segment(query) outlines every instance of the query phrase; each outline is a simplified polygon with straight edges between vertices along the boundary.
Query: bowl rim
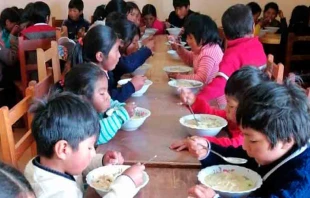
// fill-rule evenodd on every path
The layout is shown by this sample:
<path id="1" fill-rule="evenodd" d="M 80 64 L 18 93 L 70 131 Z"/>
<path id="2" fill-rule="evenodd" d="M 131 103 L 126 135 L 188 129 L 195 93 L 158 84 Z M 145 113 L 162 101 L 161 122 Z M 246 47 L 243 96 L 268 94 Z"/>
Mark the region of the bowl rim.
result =
<path id="1" fill-rule="evenodd" d="M 171 55 L 178 55 L 177 51 L 173 50 L 168 50 L 167 53 Z"/>
<path id="2" fill-rule="evenodd" d="M 151 111 L 145 108 L 141 107 L 136 107 L 135 111 L 136 110 L 141 110 L 147 113 L 147 115 L 143 117 L 135 119 L 134 120 L 146 119 L 147 118 L 151 116 Z M 131 117 L 129 121 L 132 121 Z"/>
<path id="3" fill-rule="evenodd" d="M 159 30 L 155 28 L 146 28 L 145 31 L 146 33 L 146 30 L 154 31 L 155 33 Z"/>
<path id="4" fill-rule="evenodd" d="M 264 29 L 281 29 L 278 27 L 266 26 L 268 27 L 264 27 Z"/>
<path id="5" fill-rule="evenodd" d="M 239 194 L 248 193 L 252 192 L 258 189 L 262 186 L 263 180 L 261 176 L 256 172 L 248 168 L 240 166 L 235 165 L 219 164 L 220 165 L 215 165 L 204 168 L 198 172 L 197 177 L 200 183 L 212 189 L 221 193 Z M 206 184 L 205 185 L 204 179 L 207 175 L 203 173 L 208 169 L 215 169 L 213 168 L 231 169 L 239 169 L 244 170 L 245 173 L 247 171 L 254 175 L 257 179 L 255 187 L 249 190 L 243 191 L 234 192 L 228 191 L 224 191 L 215 189 L 210 186 Z"/>
<path id="6" fill-rule="evenodd" d="M 169 33 L 170 30 L 174 31 L 172 30 L 177 30 L 181 31 L 182 28 L 176 27 L 172 27 L 174 28 L 168 28 L 166 29 Z"/>
<path id="7" fill-rule="evenodd" d="M 188 89 L 194 88 L 198 88 L 202 87 L 204 83 L 201 82 L 196 80 L 179 79 L 174 79 L 176 80 L 170 80 L 168 83 L 169 86 L 176 88 L 180 88 L 180 86 L 177 86 L 173 84 L 173 82 L 180 81 L 186 81 L 195 83 L 199 84 L 198 86 L 190 87 L 183 86 L 182 88 L 190 88 Z"/>
<path id="8" fill-rule="evenodd" d="M 162 69 L 166 72 L 173 73 L 180 73 L 191 72 L 193 69 L 191 67 L 183 65 L 177 65 L 173 66 L 166 66 Z M 169 68 L 183 68 L 187 71 L 169 71 Z"/>
<path id="9" fill-rule="evenodd" d="M 121 86 L 127 83 L 130 81 L 131 81 L 132 78 L 124 78 L 126 79 L 122 79 L 117 82 L 117 84 Z M 146 78 L 145 83 L 143 86 L 149 86 L 153 84 L 153 82 L 151 80 L 147 79 Z M 122 83 L 122 82 L 126 82 L 126 83 Z M 146 84 L 147 83 L 149 84 Z"/>
<path id="10" fill-rule="evenodd" d="M 217 129 L 221 129 L 227 126 L 228 122 L 227 120 L 219 116 L 208 114 L 193 114 L 196 116 L 202 116 L 214 118 L 221 120 L 224 124 L 222 126 L 218 127 L 211 127 L 203 129 L 204 128 L 197 128 L 196 126 L 196 128 L 185 125 L 184 122 L 187 117 L 192 117 L 192 119 L 194 119 L 192 114 L 189 114 L 184 116 L 179 119 L 180 124 L 185 127 L 196 130 L 204 130 Z"/>

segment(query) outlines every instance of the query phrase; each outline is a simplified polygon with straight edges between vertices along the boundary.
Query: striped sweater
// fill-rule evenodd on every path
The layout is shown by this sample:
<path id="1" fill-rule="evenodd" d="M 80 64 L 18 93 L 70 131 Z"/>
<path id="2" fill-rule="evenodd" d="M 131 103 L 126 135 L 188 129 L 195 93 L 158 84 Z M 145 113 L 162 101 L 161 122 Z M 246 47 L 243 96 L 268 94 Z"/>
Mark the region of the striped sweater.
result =
<path id="1" fill-rule="evenodd" d="M 130 119 L 129 115 L 126 110 L 124 106 L 125 106 L 125 103 L 119 103 L 121 102 L 111 100 L 110 106 L 110 110 L 112 107 L 114 110 L 113 114 L 111 116 L 107 117 L 106 113 L 98 113 L 100 125 L 100 133 L 98 139 L 97 144 L 102 144 L 106 143 L 112 139 L 116 134 L 123 124 Z"/>

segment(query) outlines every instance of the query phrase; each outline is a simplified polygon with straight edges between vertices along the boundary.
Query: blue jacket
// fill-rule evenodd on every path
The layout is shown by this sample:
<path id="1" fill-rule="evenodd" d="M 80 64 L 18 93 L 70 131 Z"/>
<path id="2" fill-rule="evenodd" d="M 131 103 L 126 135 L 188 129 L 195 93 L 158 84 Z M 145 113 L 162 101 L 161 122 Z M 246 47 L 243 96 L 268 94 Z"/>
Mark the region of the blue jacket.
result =
<path id="1" fill-rule="evenodd" d="M 132 83 L 130 82 L 118 88 L 117 86 L 117 82 L 119 81 L 116 80 L 112 71 L 109 71 L 108 74 L 109 78 L 108 83 L 108 87 L 109 93 L 112 99 L 112 100 L 116 100 L 120 102 L 124 102 L 131 97 L 131 96 L 135 91 L 135 89 Z"/>
<path id="2" fill-rule="evenodd" d="M 68 30 L 68 38 L 73 39 L 71 40 L 76 40 L 77 38 L 78 33 L 81 28 L 85 28 L 85 32 L 87 32 L 89 28 L 90 24 L 87 20 L 84 19 L 83 15 L 81 15 L 78 21 L 74 21 L 69 18 L 69 16 L 68 15 L 68 19 L 64 21 L 62 26 L 66 26 Z"/>
<path id="3" fill-rule="evenodd" d="M 310 197 L 310 148 L 306 148 L 305 151 L 294 158 L 290 160 L 281 166 L 266 179 L 260 189 L 251 194 L 249 197 L 287 198 L 306 198 Z M 298 150 L 297 146 L 293 147 L 287 154 L 280 159 L 273 163 L 268 165 L 259 166 L 253 158 L 249 158 L 244 150 L 240 147 L 236 148 L 230 147 L 225 148 L 211 143 L 211 149 L 225 156 L 234 157 L 238 157 L 248 159 L 248 162 L 243 166 L 257 172 L 262 178 L 274 167 L 293 153 Z M 201 161 L 203 167 L 221 164 L 228 164 L 217 156 L 212 153 L 210 153 L 208 157 Z"/>

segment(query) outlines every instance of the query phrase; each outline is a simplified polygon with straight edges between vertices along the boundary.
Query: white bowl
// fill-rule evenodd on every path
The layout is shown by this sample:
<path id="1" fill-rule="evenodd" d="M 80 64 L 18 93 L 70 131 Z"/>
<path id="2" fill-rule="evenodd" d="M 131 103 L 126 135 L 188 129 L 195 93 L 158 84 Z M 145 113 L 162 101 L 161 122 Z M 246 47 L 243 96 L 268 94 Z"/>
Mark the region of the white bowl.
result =
<path id="1" fill-rule="evenodd" d="M 163 68 L 163 69 L 167 74 L 170 79 L 170 74 L 189 74 L 192 70 L 192 68 L 187 66 L 167 66 Z"/>
<path id="2" fill-rule="evenodd" d="M 267 30 L 268 33 L 276 33 L 279 29 L 279 27 L 266 27 L 263 29 Z"/>
<path id="3" fill-rule="evenodd" d="M 139 97 L 143 95 L 153 83 L 152 81 L 148 80 L 146 80 L 144 86 L 139 90 L 132 94 L 132 97 Z M 121 86 L 128 83 L 130 80 L 131 82 L 131 78 L 127 78 L 129 79 L 123 79 L 118 81 L 118 84 Z"/>
<path id="4" fill-rule="evenodd" d="M 131 166 L 123 165 L 107 165 L 109 166 L 105 166 L 95 169 L 88 173 L 87 177 L 86 175 L 86 180 L 87 184 L 96 190 L 98 194 L 102 197 L 106 195 L 106 194 L 110 191 L 102 188 L 98 188 L 93 185 L 93 180 L 97 179 L 99 176 L 106 175 L 111 175 L 115 174 L 115 178 Z M 143 171 L 143 184 L 137 188 L 136 189 L 136 193 L 142 188 L 147 185 L 147 184 L 149 181 L 149 177 L 147 173 Z"/>
<path id="5" fill-rule="evenodd" d="M 217 120 L 218 123 L 219 121 L 219 126 L 217 127 L 204 128 L 199 126 L 200 125 L 196 125 L 196 123 L 192 126 L 186 124 L 186 121 L 195 119 L 194 118 L 194 117 L 191 113 L 190 115 L 184 116 L 179 120 L 180 124 L 187 130 L 190 135 L 195 136 L 193 135 L 200 136 L 216 136 L 221 130 L 223 128 L 226 126 L 227 126 L 228 122 L 223 118 L 218 116 L 206 114 L 195 114 L 195 118 L 199 121 L 207 120 L 208 119 L 212 119 Z"/>
<path id="6" fill-rule="evenodd" d="M 243 167 L 232 165 L 215 165 L 217 166 L 212 166 L 202 169 L 198 174 L 198 180 L 204 185 L 216 191 L 220 196 L 221 197 L 246 197 L 252 192 L 260 188 L 262 184 L 262 180 L 261 176 L 257 173 L 249 169 Z M 247 191 L 233 192 L 225 191 L 221 191 L 217 189 L 213 189 L 212 186 L 208 186 L 205 181 L 205 177 L 211 174 L 219 173 L 224 171 L 227 172 L 234 172 L 237 174 L 244 176 L 249 179 L 254 183 L 254 187 L 251 189 Z"/>
<path id="7" fill-rule="evenodd" d="M 175 50 L 168 50 L 167 52 L 170 56 L 172 59 L 176 60 L 180 60 L 180 58 L 178 54 Z"/>
<path id="8" fill-rule="evenodd" d="M 194 80 L 178 79 L 176 80 L 172 80 L 168 82 L 168 84 L 171 88 L 172 86 L 173 92 L 174 94 L 179 95 L 180 93 L 179 89 L 181 88 L 185 88 L 189 89 L 194 93 L 196 94 L 202 88 L 203 84 L 202 82 Z"/>
<path id="9" fill-rule="evenodd" d="M 145 30 L 145 34 L 148 35 L 152 35 L 156 34 L 156 33 L 158 30 L 154 28 L 146 28 Z"/>
<path id="10" fill-rule="evenodd" d="M 184 47 L 187 43 L 182 41 L 179 43 Z M 169 41 L 165 43 L 166 45 L 171 46 L 171 43 Z"/>
<path id="11" fill-rule="evenodd" d="M 144 64 L 136 69 L 136 70 L 131 74 L 135 76 L 136 75 L 145 75 L 148 70 L 152 67 L 150 64 L 145 64 L 147 63 Z"/>
<path id="12" fill-rule="evenodd" d="M 151 112 L 149 110 L 139 107 L 138 106 L 135 110 L 135 116 L 134 116 L 128 121 L 122 125 L 121 129 L 125 131 L 134 131 L 138 129 L 145 121 L 151 114 Z M 137 116 L 139 117 L 134 117 Z"/>
<path id="13" fill-rule="evenodd" d="M 261 29 L 259 33 L 259 37 L 263 37 L 267 32 L 268 34 L 268 30 L 262 29 Z"/>
<path id="14" fill-rule="evenodd" d="M 170 33 L 168 34 L 175 36 L 179 36 L 180 32 L 181 32 L 181 28 L 167 28 L 169 29 L 165 29 Z"/>

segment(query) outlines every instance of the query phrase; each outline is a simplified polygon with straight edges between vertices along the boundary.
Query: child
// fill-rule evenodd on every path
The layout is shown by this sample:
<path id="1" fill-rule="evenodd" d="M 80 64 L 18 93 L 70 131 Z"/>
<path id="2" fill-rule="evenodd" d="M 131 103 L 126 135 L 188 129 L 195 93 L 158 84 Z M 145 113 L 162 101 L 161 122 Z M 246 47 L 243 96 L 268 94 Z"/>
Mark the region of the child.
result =
<path id="1" fill-rule="evenodd" d="M 257 36 L 259 35 L 260 31 L 260 25 L 258 24 L 259 22 L 259 18 L 261 14 L 262 10 L 258 3 L 254 2 L 251 2 L 246 5 L 251 9 L 255 24 L 254 35 Z"/>
<path id="2" fill-rule="evenodd" d="M 249 197 L 308 197 L 310 192 L 309 186 L 310 184 L 310 165 L 310 149 L 308 149 L 310 136 L 310 126 L 309 103 L 304 91 L 294 85 L 287 84 L 281 85 L 274 82 L 265 82 L 250 89 L 245 93 L 240 102 L 237 111 L 237 121 L 244 136 L 244 141 L 242 147 L 234 148 L 230 147 L 226 148 L 208 142 L 204 139 L 198 138 L 191 140 L 189 151 L 200 159 L 203 167 L 221 164 L 228 164 L 224 160 L 209 152 L 210 148 L 224 156 L 238 157 L 247 159 L 248 161 L 244 166 L 256 172 L 262 177 L 263 181 L 262 186 L 257 190 L 250 194 Z M 200 186 L 190 189 L 189 193 L 195 197 L 202 198 L 213 197 L 215 193 L 212 189 Z M 205 145 L 207 149 L 203 148 L 197 144 Z M 200 196 L 196 193 L 200 191 Z"/>
<path id="3" fill-rule="evenodd" d="M 292 32 L 299 35 L 306 35 L 310 34 L 310 28 L 309 24 L 310 16 L 310 12 L 308 7 L 303 5 L 299 5 L 301 6 L 296 6 L 293 10 L 291 16 L 289 28 L 289 32 Z"/>
<path id="4" fill-rule="evenodd" d="M 168 23 L 166 23 L 166 27 L 169 28 L 172 26 L 178 27 L 180 28 L 184 26 L 185 21 L 189 15 L 190 16 L 193 12 L 194 13 L 191 9 L 190 11 L 190 0 L 173 0 L 173 6 L 175 10 L 171 12 L 168 19 Z"/>
<path id="5" fill-rule="evenodd" d="M 259 22 L 260 27 L 264 28 L 265 27 L 278 27 L 280 28 L 279 32 L 286 31 L 287 29 L 287 23 L 283 13 L 279 8 L 277 4 L 273 2 L 269 2 L 271 3 L 266 4 L 264 9 L 263 16 L 263 17 Z M 281 21 L 279 21 L 275 18 L 279 15 Z"/>
<path id="6" fill-rule="evenodd" d="M 142 15 L 144 22 L 146 26 L 146 28 L 153 28 L 157 29 L 156 35 L 163 34 L 165 33 L 165 24 L 157 19 L 157 14 L 156 9 L 153 5 L 149 4 L 148 4 L 144 6 L 142 10 Z"/>
<path id="7" fill-rule="evenodd" d="M 123 0 L 110 0 L 108 4 L 106 5 L 105 10 L 105 17 L 107 17 L 110 13 L 115 12 L 121 13 L 126 15 L 127 14 L 126 9 L 126 2 Z"/>
<path id="8" fill-rule="evenodd" d="M 196 105 L 213 100 L 223 95 L 224 95 L 224 91 L 225 85 L 232 73 L 238 70 L 246 65 L 251 65 L 256 67 L 260 67 L 265 66 L 266 62 L 266 56 L 262 45 L 258 38 L 253 36 L 253 25 L 254 23 L 252 14 L 250 9 L 246 6 L 241 4 L 237 4 L 229 8 L 223 15 L 222 19 L 222 23 L 225 35 L 228 41 L 227 48 L 225 52 L 222 60 L 219 66 L 219 71 L 216 77 L 210 83 L 206 85 L 198 95 L 191 94 L 190 100 L 186 100 L 181 93 L 181 100 L 185 103 L 186 101 L 189 105 L 193 105 L 193 108 L 200 108 L 197 106 Z"/>
<path id="9" fill-rule="evenodd" d="M 112 29 L 106 26 L 100 25 L 96 25 L 88 31 L 86 35 L 83 39 L 81 44 L 76 45 L 71 58 L 71 67 L 84 62 L 90 62 L 96 65 L 104 70 L 108 74 L 109 80 L 109 92 L 113 100 L 118 100 L 119 102 L 123 102 L 127 100 L 136 90 L 140 90 L 144 85 L 145 77 L 139 76 L 133 77 L 131 81 L 119 88 L 117 88 L 117 80 L 116 82 L 112 71 L 114 70 L 118 62 L 119 62 L 120 54 L 119 50 L 120 42 L 115 33 Z"/>
<path id="10" fill-rule="evenodd" d="M 29 183 L 24 176 L 24 175 L 14 168 L 1 162 L 0 163 L 0 187 L 1 197 L 10 198 L 19 198 L 17 197 L 24 198 L 34 198 L 35 196 L 33 190 L 30 185 Z"/>
<path id="11" fill-rule="evenodd" d="M 90 24 L 86 19 L 85 21 L 83 14 L 84 4 L 82 0 L 70 0 L 68 7 L 69 10 L 68 19 L 63 22 L 62 29 L 63 35 L 73 40 L 78 40 L 78 38 L 83 37 L 86 31 L 87 32 L 88 31 Z"/>
<path id="12" fill-rule="evenodd" d="M 27 165 L 25 169 L 25 175 L 34 190 L 37 198 L 60 197 L 83 198 L 83 182 L 82 171 L 84 176 L 93 169 L 103 165 L 123 163 L 123 159 L 120 153 L 109 151 L 104 155 L 96 153 L 94 146 L 99 132 L 99 127 L 98 115 L 90 104 L 74 94 L 64 93 L 53 95 L 46 100 L 40 101 L 31 109 L 34 114 L 34 118 L 31 126 L 33 135 L 37 145 L 38 156 L 31 160 Z M 133 197 L 136 192 L 136 187 L 140 185 L 143 180 L 142 173 L 144 166 L 136 165 L 126 171 L 113 182 L 111 189 L 104 197 Z"/>
<path id="13" fill-rule="evenodd" d="M 138 6 L 133 2 L 126 2 L 126 15 L 128 20 L 132 22 L 138 27 L 140 26 L 140 20 L 139 16 L 141 16 L 141 12 Z"/>
<path id="14" fill-rule="evenodd" d="M 244 67 L 237 71 L 233 73 L 227 82 L 225 89 L 225 94 L 227 101 L 227 105 L 225 110 L 221 110 L 215 109 L 211 107 L 206 103 L 202 103 L 198 108 L 193 109 L 194 112 L 200 114 L 207 114 L 216 115 L 222 117 L 228 121 L 228 129 L 229 137 L 223 137 L 219 138 L 215 137 L 205 137 L 206 139 L 215 144 L 225 147 L 231 146 L 238 147 L 242 144 L 243 140 L 243 136 L 237 124 L 236 119 L 236 109 L 238 108 L 239 102 L 246 91 L 250 88 L 269 80 L 269 77 L 262 71 L 257 68 L 248 66 L 250 67 Z M 183 140 L 174 142 L 169 148 L 180 151 L 186 148 L 188 143 L 188 139 Z"/>
<path id="15" fill-rule="evenodd" d="M 105 5 L 102 5 L 98 6 L 95 10 L 93 14 L 91 23 L 93 24 L 97 21 L 103 21 L 105 18 Z"/>
<path id="16" fill-rule="evenodd" d="M 90 63 L 85 63 L 72 68 L 69 73 L 66 74 L 64 88 L 65 91 L 69 91 L 76 94 L 84 97 L 91 102 L 98 114 L 99 118 L 100 126 L 100 130 L 99 137 L 96 144 L 101 144 L 106 143 L 114 137 L 117 132 L 125 122 L 129 120 L 134 113 L 134 106 L 131 104 L 126 105 L 126 104 L 111 100 L 110 96 L 108 92 L 108 82 L 106 74 L 104 71 L 95 65 Z M 108 109 L 115 109 L 111 116 L 106 114 L 106 113 Z"/>

